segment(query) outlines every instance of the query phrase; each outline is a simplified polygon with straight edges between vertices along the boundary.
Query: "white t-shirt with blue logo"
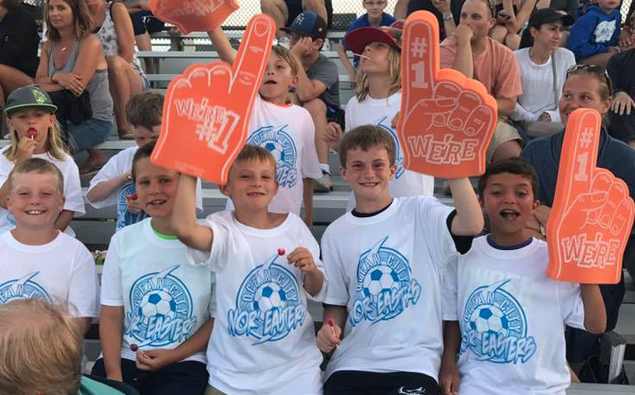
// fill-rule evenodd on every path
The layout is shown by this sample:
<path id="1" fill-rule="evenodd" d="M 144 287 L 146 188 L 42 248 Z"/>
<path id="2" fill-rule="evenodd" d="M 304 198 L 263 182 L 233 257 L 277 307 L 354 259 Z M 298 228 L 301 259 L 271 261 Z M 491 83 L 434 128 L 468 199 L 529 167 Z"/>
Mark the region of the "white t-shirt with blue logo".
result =
<path id="1" fill-rule="evenodd" d="M 152 229 L 150 217 L 140 222 L 126 227 L 114 235 L 110 243 L 102 275 L 101 304 L 105 306 L 124 306 L 124 324 L 121 357 L 135 361 L 135 353 L 130 350 L 130 345 L 134 343 L 141 349 L 174 349 L 190 338 L 209 318 L 213 311 L 212 297 L 214 278 L 210 272 L 204 268 L 193 267 L 187 264 L 186 246 L 176 239 L 170 240 L 159 237 Z M 184 359 L 206 363 L 205 351 L 202 351 Z"/>
<path id="2" fill-rule="evenodd" d="M 326 369 L 326 377 L 339 370 L 353 370 L 375 372 L 416 372 L 437 378 L 443 349 L 442 322 L 442 301 L 441 278 L 446 266 L 458 253 L 446 222 L 453 209 L 442 204 L 433 197 L 420 197 L 395 198 L 385 211 L 370 217 L 355 217 L 349 212 L 338 219 L 328 227 L 322 238 L 323 259 L 329 282 L 324 303 L 347 307 L 348 315 L 342 342 L 335 351 Z"/>
<path id="3" fill-rule="evenodd" d="M 78 168 L 73 159 L 70 155 L 65 155 L 63 160 L 56 159 L 47 153 L 43 154 L 34 154 L 31 158 L 39 158 L 51 162 L 59 169 L 63 176 L 64 190 L 63 192 L 66 199 L 64 206 L 64 210 L 73 211 L 75 218 L 85 214 L 85 210 L 82 193 Z M 10 172 L 14 168 L 15 164 L 9 161 L 4 154 L 11 146 L 7 146 L 0 150 L 0 186 L 4 184 L 7 180 Z M 0 233 L 10 230 L 15 229 L 15 221 L 10 213 L 5 209 L 0 206 Z M 69 226 L 64 232 L 74 238 L 75 234 Z"/>
<path id="4" fill-rule="evenodd" d="M 103 200 L 94 202 L 87 201 L 93 207 L 97 209 L 113 206 L 117 206 L 117 213 L 116 232 L 129 225 L 139 222 L 149 216 L 143 210 L 136 214 L 132 214 L 127 210 L 126 197 L 131 194 L 136 192 L 133 181 L 129 181 L 120 187 Z M 102 169 L 91 179 L 88 192 L 101 182 L 105 182 L 131 171 L 134 156 L 139 147 L 135 146 L 124 149 L 109 159 Z M 197 178 L 196 193 L 196 206 L 199 210 L 203 211 L 201 184 Z"/>
<path id="5" fill-rule="evenodd" d="M 346 108 L 346 132 L 356 127 L 369 124 L 379 126 L 390 134 L 394 139 L 397 148 L 396 157 L 397 171 L 394 179 L 390 184 L 390 194 L 394 197 L 403 197 L 424 195 L 431 196 L 434 191 L 434 177 L 404 169 L 404 152 L 399 143 L 396 130 L 391 129 L 391 121 L 400 110 L 402 92 L 398 92 L 385 99 L 374 99 L 368 96 L 360 103 L 354 95 L 349 101 Z M 347 209 L 352 210 L 355 206 L 355 201 L 352 192 Z"/>
<path id="6" fill-rule="evenodd" d="M 444 320 L 460 322 L 462 337 L 458 368 L 461 376 L 460 395 L 502 395 L 528 393 L 539 395 L 563 395 L 570 382 L 570 374 L 566 364 L 565 340 L 564 336 L 565 324 L 577 328 L 584 329 L 584 310 L 578 284 L 557 281 L 547 277 L 548 251 L 546 242 L 533 239 L 523 246 L 513 249 L 494 248 L 484 236 L 474 240 L 470 251 L 448 266 L 443 283 L 452 295 L 444 300 Z"/>
<path id="7" fill-rule="evenodd" d="M 246 143 L 260 146 L 269 150 L 277 161 L 277 173 L 276 178 L 279 184 L 279 189 L 269 206 L 269 212 L 300 214 L 303 195 L 303 178 L 311 178 L 316 179 L 322 176 L 315 146 L 315 127 L 312 119 L 308 111 L 302 107 L 295 105 L 277 105 L 264 100 L 257 94 L 249 127 L 249 136 Z M 229 198 L 227 204 L 227 209 L 232 210 L 234 206 Z"/>
<path id="8" fill-rule="evenodd" d="M 288 263 L 286 256 L 279 256 L 277 250 L 283 247 L 288 254 L 298 247 L 305 247 L 311 252 L 318 269 L 324 270 L 319 258 L 319 247 L 309 230 L 299 217 L 291 213 L 282 224 L 273 229 L 263 230 L 248 227 L 235 220 L 232 211 L 223 211 L 211 215 L 202 223 L 213 230 L 213 242 L 210 254 L 188 248 L 188 258 L 191 263 L 216 273 L 217 313 L 214 328 L 207 351 L 208 359 L 209 384 L 226 394 L 257 395 L 265 394 L 276 395 L 318 395 L 322 393 L 322 374 L 319 367 L 323 357 L 317 348 L 313 321 L 307 309 L 307 294 L 303 286 L 303 274 L 299 269 Z M 313 299 L 320 300 L 322 295 L 318 295 Z M 327 287 L 325 282 L 321 292 Z"/>
<path id="9" fill-rule="evenodd" d="M 70 314 L 76 317 L 97 317 L 99 312 L 99 286 L 95 263 L 89 251 L 81 242 L 61 232 L 53 241 L 42 245 L 26 245 L 15 239 L 9 230 L 0 235 L 0 304 L 8 303 L 13 300 L 27 298 L 40 298 L 55 304 L 67 305 Z"/>

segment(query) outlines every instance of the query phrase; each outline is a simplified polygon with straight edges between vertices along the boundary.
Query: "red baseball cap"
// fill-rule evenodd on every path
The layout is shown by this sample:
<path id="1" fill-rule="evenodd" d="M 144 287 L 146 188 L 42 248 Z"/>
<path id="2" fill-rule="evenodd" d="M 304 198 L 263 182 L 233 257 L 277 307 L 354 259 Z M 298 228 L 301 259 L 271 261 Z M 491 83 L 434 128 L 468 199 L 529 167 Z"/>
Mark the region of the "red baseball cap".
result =
<path id="1" fill-rule="evenodd" d="M 389 26 L 373 27 L 365 27 L 356 29 L 348 33 L 344 38 L 344 46 L 349 50 L 360 55 L 362 53 L 366 45 L 372 42 L 381 42 L 398 49 L 401 50 L 401 39 L 405 22 L 404 20 L 398 20 Z"/>

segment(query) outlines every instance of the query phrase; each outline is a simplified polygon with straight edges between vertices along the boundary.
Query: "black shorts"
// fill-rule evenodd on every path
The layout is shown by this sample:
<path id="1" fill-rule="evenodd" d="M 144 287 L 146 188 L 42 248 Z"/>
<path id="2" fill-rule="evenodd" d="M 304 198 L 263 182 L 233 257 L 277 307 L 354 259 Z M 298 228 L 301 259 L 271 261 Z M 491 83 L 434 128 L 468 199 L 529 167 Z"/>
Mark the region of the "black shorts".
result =
<path id="1" fill-rule="evenodd" d="M 150 11 L 140 11 L 129 14 L 132 21 L 134 33 L 135 36 L 141 35 L 147 32 L 151 34 L 165 30 L 165 23 L 159 19 L 154 16 Z"/>
<path id="2" fill-rule="evenodd" d="M 381 373 L 361 371 L 337 371 L 330 376 L 324 385 L 324 395 L 397 395 L 401 394 L 422 395 L 440 395 L 440 391 L 436 380 L 426 374 L 407 372 Z"/>
<path id="3" fill-rule="evenodd" d="M 294 20 L 299 14 L 303 12 L 302 5 L 302 0 L 284 0 L 288 10 L 288 18 L 285 26 L 290 26 Z M 324 0 L 327 12 L 327 16 L 328 18 L 327 22 L 328 30 L 332 28 L 333 9 L 332 4 L 332 0 Z"/>
<path id="4" fill-rule="evenodd" d="M 171 364 L 156 372 L 151 372 L 137 369 L 134 361 L 123 358 L 121 358 L 121 366 L 123 381 L 132 386 L 142 395 L 146 394 L 159 395 L 171 395 L 175 394 L 184 395 L 199 395 L 203 394 L 207 386 L 209 376 L 205 364 L 195 361 L 187 361 Z M 106 377 L 103 357 L 96 361 L 91 373 L 95 376 Z"/>

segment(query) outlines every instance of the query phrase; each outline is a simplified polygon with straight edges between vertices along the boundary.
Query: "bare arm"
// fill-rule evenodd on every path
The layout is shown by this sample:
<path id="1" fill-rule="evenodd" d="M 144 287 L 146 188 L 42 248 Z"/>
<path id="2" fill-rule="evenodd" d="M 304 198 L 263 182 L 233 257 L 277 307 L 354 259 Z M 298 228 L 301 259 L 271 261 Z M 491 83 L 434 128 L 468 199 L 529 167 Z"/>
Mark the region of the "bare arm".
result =
<path id="1" fill-rule="evenodd" d="M 100 182 L 87 192 L 86 197 L 87 200 L 92 203 L 104 200 L 105 199 L 128 181 L 129 172 L 127 172 L 109 180 Z"/>
<path id="2" fill-rule="evenodd" d="M 355 82 L 356 71 L 350 61 L 346 51 L 341 42 L 340 41 L 337 48 L 338 56 L 342 64 L 346 70 L 348 74 L 351 81 L 351 82 Z"/>
<path id="3" fill-rule="evenodd" d="M 72 211 L 66 210 L 62 210 L 58 216 L 54 224 L 55 228 L 60 230 L 63 231 L 68 227 L 72 220 L 74 216 L 74 212 Z"/>
<path id="4" fill-rule="evenodd" d="M 473 188 L 468 178 L 449 179 L 448 181 L 453 197 L 457 214 L 452 221 L 451 228 L 452 234 L 459 236 L 469 236 L 478 234 L 482 231 L 484 224 L 484 220 L 482 211 Z"/>
<path id="5" fill-rule="evenodd" d="M 348 315 L 346 307 L 326 304 L 323 304 L 323 324 L 317 335 L 317 345 L 320 350 L 327 353 L 332 351 L 337 345 L 341 343 L 341 337 Z M 329 325 L 329 320 L 333 320 L 333 326 Z"/>
<path id="6" fill-rule="evenodd" d="M 298 67 L 298 82 L 296 86 L 297 97 L 303 102 L 306 102 L 316 98 L 324 92 L 327 88 L 323 82 L 316 80 L 311 80 L 302 66 L 301 55 L 303 53 L 310 49 L 313 44 L 312 38 L 307 37 L 303 37 L 294 45 L 290 51 L 292 55 L 296 58 L 296 62 L 302 67 Z"/>
<path id="7" fill-rule="evenodd" d="M 507 98 L 498 98 L 496 100 L 498 108 L 498 115 L 501 116 L 510 116 L 514 110 L 516 104 L 516 100 L 509 99 Z"/>
<path id="8" fill-rule="evenodd" d="M 396 19 L 406 19 L 407 15 L 407 11 L 410 0 L 397 0 L 397 2 L 395 5 L 393 14 Z"/>
<path id="9" fill-rule="evenodd" d="M 606 311 L 602 296 L 598 285 L 586 284 L 580 284 L 581 297 L 583 301 L 585 314 L 584 323 L 585 329 L 589 332 L 595 334 L 601 334 L 605 332 L 607 318 Z"/>
<path id="10" fill-rule="evenodd" d="M 313 179 L 309 178 L 303 178 L 303 199 L 304 207 L 303 220 L 309 229 L 312 230 L 313 226 Z"/>
<path id="11" fill-rule="evenodd" d="M 207 32 L 210 39 L 214 48 L 218 53 L 221 60 L 226 62 L 232 66 L 236 56 L 236 51 L 232 47 L 226 35 L 220 26 L 215 29 L 215 30 Z"/>
<path id="12" fill-rule="evenodd" d="M 196 222 L 196 191 L 196 178 L 185 174 L 181 174 L 179 181 L 178 191 L 172 216 L 172 225 L 177 236 L 181 242 L 191 248 L 207 252 L 211 251 L 213 239 L 213 234 L 212 229 L 201 225 Z"/>
<path id="13" fill-rule="evenodd" d="M 441 368 L 439 375 L 439 384 L 441 388 L 442 394 L 456 393 L 458 386 L 457 357 L 459 351 L 461 340 L 461 335 L 458 321 L 443 321 L 443 330 L 444 348 L 442 356 Z"/>
<path id="14" fill-rule="evenodd" d="M 519 32 L 531 15 L 538 0 L 524 0 L 518 12 L 515 17 L 515 33 Z"/>
<path id="15" fill-rule="evenodd" d="M 115 307 L 102 305 L 100 311 L 100 323 L 99 327 L 100 339 L 104 362 L 104 366 L 107 378 L 118 381 L 123 381 L 121 367 L 121 349 L 124 311 L 123 307 Z"/>
<path id="16" fill-rule="evenodd" d="M 136 12 L 149 9 L 148 4 L 147 2 L 143 1 L 127 2 L 123 2 L 120 0 L 114 0 L 114 2 L 123 4 L 126 9 L 127 9 L 129 13 Z"/>
<path id="17" fill-rule="evenodd" d="M 472 36 L 472 30 L 465 25 L 459 24 L 456 31 L 457 43 L 457 47 L 456 56 L 452 68 L 462 73 L 468 78 L 473 78 L 473 61 L 472 50 L 470 41 Z"/>
<path id="18" fill-rule="evenodd" d="M 116 3 L 111 6 L 112 17 L 117 37 L 117 41 L 119 48 L 119 55 L 130 64 L 133 60 L 135 40 L 132 22 L 127 9 L 123 3 Z"/>
<path id="19" fill-rule="evenodd" d="M 51 91 L 63 89 L 60 85 L 54 82 L 48 73 L 48 68 L 50 52 L 51 45 L 50 44 L 50 40 L 44 43 L 41 51 L 39 65 L 36 73 L 35 82 L 37 84 L 45 91 Z"/>

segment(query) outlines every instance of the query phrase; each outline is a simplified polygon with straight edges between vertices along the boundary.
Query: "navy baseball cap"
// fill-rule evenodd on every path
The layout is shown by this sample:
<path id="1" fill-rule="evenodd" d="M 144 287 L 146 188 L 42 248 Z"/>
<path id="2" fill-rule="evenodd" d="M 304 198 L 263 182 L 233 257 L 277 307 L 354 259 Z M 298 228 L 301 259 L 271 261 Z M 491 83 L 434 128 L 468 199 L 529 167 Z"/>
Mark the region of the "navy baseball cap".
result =
<path id="1" fill-rule="evenodd" d="M 322 17 L 313 12 L 303 12 L 296 17 L 291 25 L 292 26 L 281 28 L 280 30 L 290 33 L 295 33 L 317 39 L 325 39 L 327 35 L 327 24 Z"/>
<path id="2" fill-rule="evenodd" d="M 546 8 L 535 11 L 531 16 L 528 22 L 528 27 L 534 27 L 536 28 L 544 24 L 560 20 L 565 27 L 573 25 L 575 19 L 570 15 L 563 11 Z"/>

